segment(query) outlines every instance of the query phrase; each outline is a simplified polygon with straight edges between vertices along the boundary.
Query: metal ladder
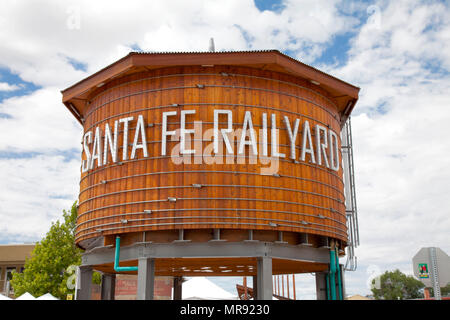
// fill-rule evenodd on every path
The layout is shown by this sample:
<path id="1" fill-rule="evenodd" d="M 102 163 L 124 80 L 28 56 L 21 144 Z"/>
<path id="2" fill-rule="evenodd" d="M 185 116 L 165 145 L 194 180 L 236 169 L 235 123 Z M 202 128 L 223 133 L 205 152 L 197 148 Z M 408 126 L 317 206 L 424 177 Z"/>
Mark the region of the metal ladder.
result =
<path id="1" fill-rule="evenodd" d="M 345 271 L 355 271 L 357 267 L 357 258 L 355 254 L 355 249 L 359 244 L 359 232 L 357 212 L 354 172 L 353 152 L 352 145 L 351 117 L 349 117 L 345 123 L 342 131 L 341 132 L 341 149 L 343 165 L 345 198 L 346 212 L 346 218 L 348 233 L 347 260 L 345 266 Z"/>

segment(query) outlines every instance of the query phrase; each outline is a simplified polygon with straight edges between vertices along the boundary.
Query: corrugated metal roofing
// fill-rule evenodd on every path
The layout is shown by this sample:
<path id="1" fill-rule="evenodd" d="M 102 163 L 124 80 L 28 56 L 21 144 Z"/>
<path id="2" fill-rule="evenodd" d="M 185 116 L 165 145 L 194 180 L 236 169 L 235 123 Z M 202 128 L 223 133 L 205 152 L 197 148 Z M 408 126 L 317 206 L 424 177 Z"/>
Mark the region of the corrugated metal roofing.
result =
<path id="1" fill-rule="evenodd" d="M 266 49 L 264 50 L 249 50 L 227 51 L 157 51 L 153 52 L 139 51 L 132 51 L 128 54 L 120 59 L 110 64 L 91 75 L 86 78 L 63 90 L 60 92 L 63 92 L 70 88 L 75 86 L 79 83 L 82 82 L 107 69 L 132 55 L 154 55 L 193 54 L 206 54 L 210 55 L 231 54 L 242 54 L 265 53 L 276 53 L 281 55 L 297 63 L 305 65 L 326 76 L 331 77 L 337 80 L 345 83 L 353 87 L 357 88 L 357 87 L 334 76 L 330 74 L 324 72 L 312 66 L 290 56 L 276 49 Z"/>
<path id="2" fill-rule="evenodd" d="M 192 54 L 207 53 L 211 54 L 220 53 L 253 53 L 274 52 L 278 52 L 282 53 L 279 50 L 275 49 L 266 49 L 262 50 L 239 50 L 217 51 L 133 51 L 129 53 L 142 54 Z"/>
<path id="3" fill-rule="evenodd" d="M 133 51 L 129 53 L 129 55 L 140 54 L 146 55 L 177 54 L 226 54 L 235 53 L 242 54 L 263 53 L 269 53 L 271 52 L 280 54 L 285 57 L 298 63 L 303 64 L 319 72 L 332 77 L 340 81 L 344 81 L 328 73 L 326 73 L 310 65 L 292 57 L 285 53 L 279 50 L 275 49 L 263 49 L 261 50 L 239 50 L 235 51 L 231 50 L 227 51 L 153 51 L 155 52 L 149 51 Z M 350 85 L 352 84 L 345 82 Z"/>

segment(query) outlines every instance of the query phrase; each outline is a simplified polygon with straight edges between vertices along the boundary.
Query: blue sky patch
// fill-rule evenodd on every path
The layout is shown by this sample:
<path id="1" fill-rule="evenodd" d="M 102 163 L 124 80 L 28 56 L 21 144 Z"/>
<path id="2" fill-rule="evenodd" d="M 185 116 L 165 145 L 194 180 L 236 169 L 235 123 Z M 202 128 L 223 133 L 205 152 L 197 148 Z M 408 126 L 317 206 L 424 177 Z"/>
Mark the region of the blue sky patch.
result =
<path id="1" fill-rule="evenodd" d="M 11 117 L 10 115 L 6 113 L 1 113 L 0 111 L 0 120 L 1 118 L 6 119 L 12 119 L 12 115 Z M 1 98 L 0 101 L 1 103 Z"/>
<path id="2" fill-rule="evenodd" d="M 254 39 L 243 27 L 237 24 L 233 25 L 237 28 L 238 28 L 246 42 L 250 49 L 252 49 L 253 46 L 252 43 Z"/>
<path id="3" fill-rule="evenodd" d="M 77 60 L 71 57 L 69 57 L 67 56 L 66 58 L 68 62 L 75 70 L 79 70 L 85 72 L 87 71 L 87 64 Z"/>
<path id="4" fill-rule="evenodd" d="M 139 46 L 137 43 L 132 43 L 134 44 L 130 44 L 129 46 L 132 51 L 137 52 L 141 52 L 143 51 Z"/>
<path id="5" fill-rule="evenodd" d="M 1 232 L 1 230 L 0 229 L 0 234 L 4 234 L 6 236 L 0 236 L 0 244 L 33 244 L 41 240 L 40 237 L 32 236 L 23 233 L 19 234 L 13 234 L 5 232 Z"/>
<path id="6" fill-rule="evenodd" d="M 285 7 L 282 0 L 254 0 L 255 5 L 261 12 L 266 10 L 271 11 L 276 11 L 274 12 L 280 11 Z"/>
<path id="7" fill-rule="evenodd" d="M 35 151 L 31 152 L 16 151 L 12 151 L 0 150 L 0 159 L 30 159 L 39 156 L 43 155 L 50 156 L 62 156 L 64 162 L 68 162 L 74 160 L 74 159 L 78 160 L 81 151 L 75 148 L 66 150 L 60 150 L 45 152 L 39 152 Z"/>
<path id="8" fill-rule="evenodd" d="M 438 78 L 450 76 L 450 70 L 446 69 L 443 65 L 442 62 L 436 59 L 423 59 L 421 62 L 424 68 L 430 71 L 433 75 L 433 76 Z"/>
<path id="9" fill-rule="evenodd" d="M 383 115 L 387 114 L 390 109 L 390 107 L 386 100 L 377 105 L 376 109 L 377 113 Z"/>
<path id="10" fill-rule="evenodd" d="M 323 53 L 315 62 L 319 64 L 330 64 L 335 65 L 338 67 L 343 65 L 347 62 L 348 58 L 348 51 L 350 50 L 351 46 L 350 42 L 352 38 L 355 34 L 348 32 L 347 33 L 333 37 L 332 41 L 328 43 Z"/>
<path id="11" fill-rule="evenodd" d="M 5 99 L 7 99 L 11 97 L 28 95 L 37 90 L 41 88 L 41 86 L 37 86 L 30 82 L 23 81 L 18 75 L 13 73 L 9 70 L 5 68 L 0 68 L 0 82 L 8 83 L 8 84 L 17 86 L 18 88 L 17 90 L 9 91 L 0 91 L 0 103 Z M 0 117 L 4 118 L 8 116 L 7 115 L 0 113 Z"/>
<path id="12" fill-rule="evenodd" d="M 73 200 L 73 195 L 69 194 L 51 194 L 50 193 L 49 198 L 52 199 L 69 200 Z"/>
<path id="13" fill-rule="evenodd" d="M 35 152 L 19 152 L 3 151 L 4 150 L 0 151 L 0 159 L 27 159 L 35 157 L 42 154 L 43 153 Z"/>

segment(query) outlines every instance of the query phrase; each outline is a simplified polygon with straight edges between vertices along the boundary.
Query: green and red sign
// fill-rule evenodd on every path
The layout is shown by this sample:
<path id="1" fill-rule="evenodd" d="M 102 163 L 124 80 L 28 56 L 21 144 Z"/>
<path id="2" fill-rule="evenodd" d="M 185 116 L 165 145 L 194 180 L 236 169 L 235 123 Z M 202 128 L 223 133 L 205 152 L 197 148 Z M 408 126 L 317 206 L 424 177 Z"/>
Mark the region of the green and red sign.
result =
<path id="1" fill-rule="evenodd" d="M 429 276 L 428 265 L 425 263 L 420 263 L 418 264 L 419 272 L 419 278 L 424 279 L 429 278 Z"/>

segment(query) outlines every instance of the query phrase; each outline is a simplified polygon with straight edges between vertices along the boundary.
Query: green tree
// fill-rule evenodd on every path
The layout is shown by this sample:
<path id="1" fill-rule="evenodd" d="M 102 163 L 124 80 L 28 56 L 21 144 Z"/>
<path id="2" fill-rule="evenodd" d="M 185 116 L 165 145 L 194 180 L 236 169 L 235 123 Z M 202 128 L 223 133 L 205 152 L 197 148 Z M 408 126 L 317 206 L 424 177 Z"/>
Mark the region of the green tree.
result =
<path id="1" fill-rule="evenodd" d="M 74 293 L 74 291 L 67 288 L 67 280 L 70 274 L 64 271 L 71 265 L 79 265 L 81 262 L 81 256 L 82 250 L 76 247 L 74 241 L 74 233 L 76 224 L 77 210 L 77 206 L 75 201 L 70 211 L 63 210 L 64 222 L 57 221 L 51 225 L 50 229 L 42 240 L 37 243 L 30 257 L 25 263 L 24 269 L 23 273 L 13 273 L 11 284 L 16 296 L 28 292 L 37 297 L 50 292 L 52 295 L 61 299 L 65 299 L 68 293 Z"/>
<path id="2" fill-rule="evenodd" d="M 378 289 L 375 285 L 375 278 L 372 282 L 373 285 L 371 290 L 375 299 L 379 300 L 383 299 L 384 300 L 411 299 L 422 298 L 423 296 L 421 289 L 424 288 L 424 284 L 420 281 L 416 279 L 412 276 L 407 276 L 397 269 L 397 270 L 391 272 L 387 271 L 380 276 Z"/>

